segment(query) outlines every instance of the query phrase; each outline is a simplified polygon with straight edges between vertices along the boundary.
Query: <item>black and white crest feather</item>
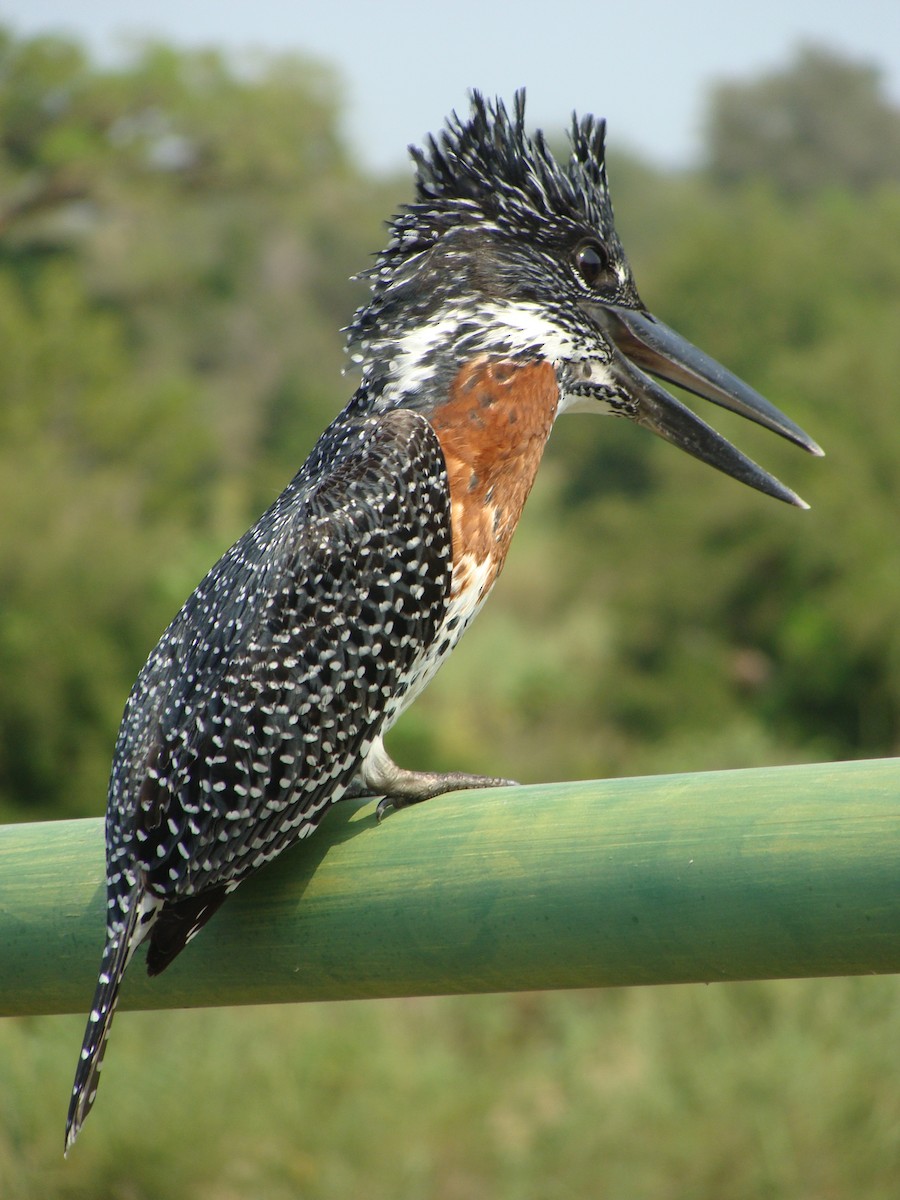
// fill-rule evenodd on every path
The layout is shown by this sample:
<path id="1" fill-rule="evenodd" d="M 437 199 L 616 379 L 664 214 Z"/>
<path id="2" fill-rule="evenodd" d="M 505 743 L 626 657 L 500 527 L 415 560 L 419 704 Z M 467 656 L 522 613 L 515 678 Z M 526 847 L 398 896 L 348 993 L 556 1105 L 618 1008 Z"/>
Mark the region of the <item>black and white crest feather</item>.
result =
<path id="1" fill-rule="evenodd" d="M 416 185 L 417 206 L 450 212 L 476 211 L 481 219 L 533 220 L 538 215 L 543 222 L 556 216 L 569 220 L 580 216 L 602 235 L 612 230 L 612 215 L 605 170 L 605 122 L 589 115 L 580 120 L 574 113 L 569 135 L 573 149 L 568 163 L 562 167 L 551 153 L 541 129 L 529 136 L 525 127 L 525 91 L 516 93 L 512 118 L 501 100 L 487 101 L 478 91 L 472 93 L 472 113 L 466 121 L 453 114 L 443 132 L 428 139 L 426 150 L 410 148 L 417 168 Z"/>
<path id="2" fill-rule="evenodd" d="M 371 274 L 376 278 L 394 261 L 425 249 L 453 225 L 489 222 L 517 237 L 535 227 L 546 237 L 558 220 L 569 226 L 576 221 L 605 238 L 616 237 L 605 167 L 605 120 L 573 114 L 569 137 L 572 149 L 568 162 L 562 166 L 553 155 L 541 130 L 528 135 L 525 125 L 525 89 L 516 93 L 512 117 L 502 100 L 487 101 L 477 90 L 472 92 L 470 117 L 464 120 L 454 112 L 440 135 L 430 136 L 424 149 L 409 147 L 416 167 L 416 201 L 402 209 L 391 224 L 391 241 Z"/>
<path id="3" fill-rule="evenodd" d="M 371 349 L 382 355 L 397 330 L 393 312 L 399 302 L 404 318 L 419 320 L 436 311 L 451 292 L 450 305 L 458 312 L 460 302 L 476 300 L 480 282 L 457 268 L 478 261 L 469 238 L 483 235 L 481 254 L 489 239 L 513 249 L 531 246 L 547 250 L 538 270 L 543 277 L 557 264 L 563 250 L 581 238 L 599 238 L 607 247 L 612 261 L 623 263 L 622 280 L 628 279 L 630 301 L 637 297 L 616 231 L 605 166 L 605 122 L 590 115 L 580 118 L 574 113 L 568 135 L 572 150 L 567 160 L 558 162 L 540 129 L 528 134 L 525 124 L 525 89 L 516 93 L 511 115 L 501 99 L 488 100 L 476 90 L 471 93 L 471 111 L 465 120 L 454 112 L 439 135 L 429 137 L 424 148 L 409 147 L 416 169 L 414 202 L 402 207 L 389 224 L 389 243 L 362 277 L 368 280 L 373 294 L 348 327 L 348 346 L 358 362 L 371 358 Z M 429 259 L 440 251 L 448 257 L 439 270 L 428 270 Z M 527 281 L 529 264 L 518 261 L 516 269 L 518 279 Z M 497 284 L 501 278 L 493 266 L 481 276 Z M 462 248 L 451 263 L 454 245 Z"/>

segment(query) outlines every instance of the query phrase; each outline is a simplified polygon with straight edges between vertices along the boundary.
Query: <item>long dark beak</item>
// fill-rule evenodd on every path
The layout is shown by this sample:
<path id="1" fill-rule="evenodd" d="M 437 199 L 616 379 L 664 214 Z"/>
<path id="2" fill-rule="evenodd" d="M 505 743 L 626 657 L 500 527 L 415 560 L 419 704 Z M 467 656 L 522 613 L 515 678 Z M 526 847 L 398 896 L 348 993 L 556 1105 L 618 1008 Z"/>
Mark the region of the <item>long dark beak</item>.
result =
<path id="1" fill-rule="evenodd" d="M 666 325 L 645 312 L 609 305 L 590 305 L 590 313 L 612 341 L 614 348 L 613 369 L 625 391 L 635 400 L 634 420 L 697 458 L 764 493 L 803 508 L 809 507 L 799 496 L 753 462 L 650 377 L 646 371 L 758 423 L 819 457 L 824 453 L 808 435 L 756 391 Z"/>

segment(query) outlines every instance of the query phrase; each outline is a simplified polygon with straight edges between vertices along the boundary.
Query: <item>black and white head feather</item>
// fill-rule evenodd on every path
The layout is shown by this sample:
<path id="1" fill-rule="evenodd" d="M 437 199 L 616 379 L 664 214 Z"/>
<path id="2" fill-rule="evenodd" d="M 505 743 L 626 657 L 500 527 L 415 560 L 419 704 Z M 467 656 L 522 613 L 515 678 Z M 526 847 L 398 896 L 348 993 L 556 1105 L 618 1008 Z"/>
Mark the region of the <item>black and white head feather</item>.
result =
<path id="1" fill-rule="evenodd" d="M 364 276 L 373 290 L 369 302 L 358 311 L 348 331 L 351 348 L 362 348 L 392 326 L 399 301 L 410 320 L 421 320 L 443 291 L 457 281 L 471 298 L 474 282 L 490 290 L 492 269 L 500 275 L 511 262 L 505 255 L 491 259 L 485 241 L 544 252 L 543 278 L 581 238 L 598 238 L 605 243 L 612 262 L 621 264 L 620 279 L 627 290 L 634 287 L 615 229 L 605 165 L 605 120 L 574 115 L 568 134 L 572 149 L 567 161 L 557 161 L 540 129 L 529 135 L 525 126 L 525 89 L 516 92 L 511 115 L 502 100 L 488 100 L 476 90 L 471 93 L 471 111 L 465 120 L 454 112 L 439 135 L 429 137 L 424 148 L 409 147 L 416 168 L 414 201 L 402 207 L 389 225 L 390 241 Z M 445 249 L 444 269 L 451 260 L 458 270 L 428 271 L 426 265 L 430 251 Z M 520 260 L 521 276 L 527 283 L 528 263 Z M 484 269 L 473 274 L 471 265 L 479 259 Z"/>
<path id="2" fill-rule="evenodd" d="M 471 115 L 465 122 L 454 112 L 438 138 L 429 137 L 426 150 L 410 147 L 416 167 L 416 201 L 392 223 L 393 239 L 401 242 L 413 225 L 427 226 L 430 216 L 439 231 L 452 222 L 490 221 L 519 235 L 536 222 L 545 230 L 556 222 L 582 221 L 591 231 L 609 237 L 614 231 L 605 167 L 605 122 L 589 115 L 580 120 L 574 113 L 570 135 L 572 150 L 568 163 L 561 167 L 548 147 L 542 130 L 530 135 L 525 130 L 525 91 L 516 92 L 512 118 L 501 100 L 487 101 L 476 91 L 472 93 Z"/>

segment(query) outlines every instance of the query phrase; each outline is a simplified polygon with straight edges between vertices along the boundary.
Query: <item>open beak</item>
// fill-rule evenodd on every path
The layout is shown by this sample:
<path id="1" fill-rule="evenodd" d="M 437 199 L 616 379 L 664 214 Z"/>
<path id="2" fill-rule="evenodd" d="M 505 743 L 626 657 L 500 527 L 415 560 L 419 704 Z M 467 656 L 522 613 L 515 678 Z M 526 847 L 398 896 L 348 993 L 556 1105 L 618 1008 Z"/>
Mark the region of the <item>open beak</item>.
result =
<path id="1" fill-rule="evenodd" d="M 758 423 L 817 456 L 824 454 L 818 445 L 801 429 L 752 388 L 662 322 L 645 312 L 612 305 L 590 304 L 590 315 L 606 333 L 615 348 L 610 366 L 623 389 L 636 403 L 631 419 L 699 459 L 768 495 L 803 508 L 809 507 L 799 496 L 757 465 L 651 378 L 650 373 Z"/>

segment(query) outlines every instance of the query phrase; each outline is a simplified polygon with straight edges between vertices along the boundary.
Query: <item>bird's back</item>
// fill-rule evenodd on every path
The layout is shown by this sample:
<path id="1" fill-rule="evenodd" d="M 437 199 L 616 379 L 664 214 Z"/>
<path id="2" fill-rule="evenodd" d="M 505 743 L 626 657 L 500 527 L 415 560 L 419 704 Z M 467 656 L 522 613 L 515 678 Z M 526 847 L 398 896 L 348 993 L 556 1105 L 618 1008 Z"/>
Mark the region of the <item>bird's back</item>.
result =
<path id="1" fill-rule="evenodd" d="M 138 865 L 152 893 L 173 900 L 240 879 L 314 828 L 325 806 L 343 792 L 431 644 L 450 595 L 451 550 L 445 467 L 433 432 L 422 416 L 400 411 L 332 425 L 298 476 L 262 518 L 211 570 L 164 634 L 137 681 L 127 707 L 111 779 L 109 819 L 114 848 Z"/>

